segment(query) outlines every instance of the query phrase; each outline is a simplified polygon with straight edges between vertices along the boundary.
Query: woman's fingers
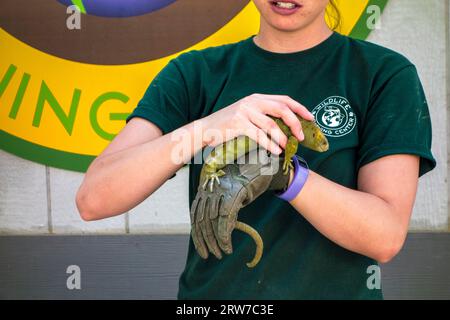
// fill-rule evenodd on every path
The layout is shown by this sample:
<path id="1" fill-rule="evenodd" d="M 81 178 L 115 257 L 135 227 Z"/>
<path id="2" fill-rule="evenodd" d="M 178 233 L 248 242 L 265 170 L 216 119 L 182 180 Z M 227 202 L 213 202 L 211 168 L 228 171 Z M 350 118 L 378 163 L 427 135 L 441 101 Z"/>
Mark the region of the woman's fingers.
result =
<path id="1" fill-rule="evenodd" d="M 285 103 L 289 108 L 304 119 L 310 121 L 314 120 L 314 117 L 310 111 L 303 105 L 297 101 L 286 95 L 265 95 L 267 99 L 272 99 L 281 102 Z"/>
<path id="2" fill-rule="evenodd" d="M 228 107 L 222 109 L 202 119 L 201 123 L 205 124 L 208 130 L 214 130 L 214 134 L 223 135 L 217 139 L 211 139 L 208 134 L 202 134 L 202 144 L 210 146 L 215 146 L 219 143 L 225 142 L 243 134 L 252 138 L 272 153 L 278 154 L 278 147 L 273 144 L 278 144 L 283 147 L 286 146 L 288 130 L 301 142 L 304 138 L 299 117 L 307 120 L 314 120 L 313 115 L 301 104 L 288 96 L 279 95 L 253 94 L 236 102 Z M 280 123 L 281 129 L 273 123 L 267 115 L 281 119 Z M 266 133 L 263 134 L 257 130 L 252 133 L 247 134 L 245 133 L 255 126 Z"/>
<path id="3" fill-rule="evenodd" d="M 270 136 L 270 139 L 274 141 L 279 145 L 284 148 L 285 148 L 287 141 L 287 137 L 282 131 L 274 120 L 262 113 L 255 110 L 251 112 L 249 116 L 249 120 L 257 127 L 261 129 Z"/>
<path id="4" fill-rule="evenodd" d="M 281 101 L 273 100 L 268 99 L 259 105 L 259 110 L 265 114 L 268 114 L 275 117 L 282 119 L 285 124 L 289 127 L 291 132 L 295 137 L 301 141 L 304 137 L 302 130 L 300 121 L 292 109 L 289 108 L 285 103 Z"/>
<path id="5" fill-rule="evenodd" d="M 244 133 L 247 136 L 258 143 L 259 145 L 272 153 L 278 155 L 282 153 L 282 149 L 279 147 L 277 143 L 270 139 L 264 131 L 253 124 L 253 123 L 249 122 L 248 126 Z"/>

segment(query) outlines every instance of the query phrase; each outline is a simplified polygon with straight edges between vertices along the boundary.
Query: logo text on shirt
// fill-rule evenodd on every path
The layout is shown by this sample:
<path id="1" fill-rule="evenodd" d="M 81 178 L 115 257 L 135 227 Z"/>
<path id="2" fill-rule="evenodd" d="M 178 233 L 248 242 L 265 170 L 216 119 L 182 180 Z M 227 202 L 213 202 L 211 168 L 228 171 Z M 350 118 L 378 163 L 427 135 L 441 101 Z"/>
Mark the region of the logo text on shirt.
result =
<path id="1" fill-rule="evenodd" d="M 312 113 L 315 117 L 316 122 L 326 136 L 333 137 L 341 137 L 351 132 L 356 127 L 356 117 L 347 99 L 340 96 L 331 96 L 324 100 L 312 110 Z"/>

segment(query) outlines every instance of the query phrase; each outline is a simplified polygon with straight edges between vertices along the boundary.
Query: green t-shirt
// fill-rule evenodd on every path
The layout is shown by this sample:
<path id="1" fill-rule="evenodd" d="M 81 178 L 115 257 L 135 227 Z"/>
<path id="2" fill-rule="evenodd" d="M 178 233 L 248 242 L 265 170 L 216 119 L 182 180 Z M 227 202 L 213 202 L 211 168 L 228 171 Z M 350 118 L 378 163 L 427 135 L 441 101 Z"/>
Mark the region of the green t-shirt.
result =
<path id="1" fill-rule="evenodd" d="M 266 51 L 255 44 L 252 37 L 237 43 L 185 53 L 170 62 L 151 83 L 143 98 L 129 118 L 142 117 L 156 124 L 164 134 L 195 120 L 204 117 L 253 93 L 288 95 L 310 109 L 329 140 L 330 150 L 324 153 L 317 153 L 300 147 L 297 153 L 307 161 L 311 170 L 346 187 L 356 189 L 358 171 L 360 167 L 383 156 L 394 154 L 412 154 L 420 156 L 420 176 L 434 168 L 435 161 L 431 153 L 431 124 L 426 100 L 415 66 L 402 55 L 374 44 L 352 39 L 336 33 L 315 47 L 299 52 L 283 54 Z M 373 282 L 373 266 L 378 263 L 372 259 L 345 249 L 323 236 L 288 203 L 268 192 L 240 211 L 238 219 L 256 228 L 264 242 L 264 251 L 261 261 L 253 270 L 244 265 L 254 256 L 255 244 L 249 236 L 240 232 L 233 232 L 233 254 L 218 260 L 212 255 L 206 260 L 199 258 L 190 239 L 186 266 L 180 278 L 178 298 L 183 299 L 382 299 L 382 291 L 366 284 Z M 191 203 L 196 195 L 201 164 L 190 164 L 189 198 Z M 316 199 L 318 205 L 328 199 Z"/>

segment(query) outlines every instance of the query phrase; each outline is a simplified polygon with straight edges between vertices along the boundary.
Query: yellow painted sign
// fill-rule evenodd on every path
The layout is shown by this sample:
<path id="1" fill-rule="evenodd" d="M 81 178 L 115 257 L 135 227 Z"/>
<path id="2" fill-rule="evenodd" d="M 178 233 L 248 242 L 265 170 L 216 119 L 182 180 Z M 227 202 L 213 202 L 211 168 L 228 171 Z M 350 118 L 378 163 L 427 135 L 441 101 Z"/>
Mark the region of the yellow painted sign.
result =
<path id="1" fill-rule="evenodd" d="M 153 78 L 169 61 L 181 52 L 240 41 L 258 32 L 259 14 L 251 1 L 222 27 L 197 43 L 178 52 L 149 61 L 129 64 L 102 65 L 68 60 L 39 50 L 21 40 L 4 29 L 0 27 L 0 148 L 25 158 L 48 165 L 78 171 L 85 171 L 88 165 L 107 145 L 125 124 L 124 119 L 135 107 Z M 369 14 L 368 10 L 370 6 L 377 5 L 382 11 L 387 1 L 358 0 L 348 1 L 337 2 L 343 19 L 340 33 L 364 39 L 371 31 L 366 22 Z"/>

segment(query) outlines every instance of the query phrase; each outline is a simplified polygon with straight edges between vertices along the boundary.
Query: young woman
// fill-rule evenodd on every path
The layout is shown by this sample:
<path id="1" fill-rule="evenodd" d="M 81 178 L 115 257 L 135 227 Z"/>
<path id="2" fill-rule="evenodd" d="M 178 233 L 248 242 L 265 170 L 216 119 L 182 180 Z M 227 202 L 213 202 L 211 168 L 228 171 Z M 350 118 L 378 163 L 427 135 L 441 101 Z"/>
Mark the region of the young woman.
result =
<path id="1" fill-rule="evenodd" d="M 300 193 L 289 203 L 266 193 L 240 211 L 240 220 L 256 228 L 264 239 L 265 249 L 263 258 L 255 269 L 247 269 L 244 264 L 253 254 L 254 246 L 251 238 L 239 233 L 233 233 L 233 253 L 220 260 L 210 256 L 207 260 L 201 259 L 190 242 L 186 267 L 180 279 L 179 298 L 239 299 L 243 298 L 296 299 L 382 299 L 382 291 L 367 285 L 371 266 L 391 260 L 401 249 L 406 237 L 419 176 L 434 168 L 435 162 L 431 153 L 431 124 L 426 100 L 414 65 L 400 54 L 370 43 L 351 39 L 330 30 L 324 19 L 329 0 L 300 0 L 280 2 L 265 0 L 253 0 L 261 15 L 260 31 L 257 35 L 237 43 L 186 53 L 171 61 L 153 81 L 123 130 L 91 165 L 77 195 L 77 204 L 83 220 L 96 220 L 120 214 L 134 207 L 149 196 L 206 145 L 214 145 L 241 135 L 248 135 L 273 153 L 280 154 L 288 139 L 268 116 L 281 117 L 300 141 L 304 137 L 295 113 L 308 120 L 314 119 L 328 137 L 330 149 L 321 154 L 300 147 L 298 152 L 309 164 L 309 175 Z M 172 160 L 180 139 L 173 139 L 181 132 L 190 139 L 182 162 Z M 191 204 L 197 190 L 201 165 L 191 165 L 189 191 Z M 227 139 L 212 141 L 204 132 L 213 129 Z"/>

